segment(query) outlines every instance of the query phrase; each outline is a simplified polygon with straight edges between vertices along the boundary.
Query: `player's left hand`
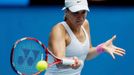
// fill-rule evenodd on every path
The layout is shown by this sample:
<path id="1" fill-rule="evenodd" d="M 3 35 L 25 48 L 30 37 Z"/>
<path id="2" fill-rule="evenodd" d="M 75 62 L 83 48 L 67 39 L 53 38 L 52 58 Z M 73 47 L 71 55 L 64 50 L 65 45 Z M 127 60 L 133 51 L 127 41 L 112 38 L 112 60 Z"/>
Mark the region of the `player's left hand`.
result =
<path id="1" fill-rule="evenodd" d="M 113 37 L 105 42 L 104 42 L 102 47 L 105 51 L 105 52 L 109 53 L 112 57 L 114 59 L 115 59 L 115 55 L 114 54 L 121 56 L 123 56 L 125 54 L 125 50 L 121 48 L 117 47 L 114 45 L 113 46 L 113 41 L 116 37 L 116 35 L 113 36 Z"/>

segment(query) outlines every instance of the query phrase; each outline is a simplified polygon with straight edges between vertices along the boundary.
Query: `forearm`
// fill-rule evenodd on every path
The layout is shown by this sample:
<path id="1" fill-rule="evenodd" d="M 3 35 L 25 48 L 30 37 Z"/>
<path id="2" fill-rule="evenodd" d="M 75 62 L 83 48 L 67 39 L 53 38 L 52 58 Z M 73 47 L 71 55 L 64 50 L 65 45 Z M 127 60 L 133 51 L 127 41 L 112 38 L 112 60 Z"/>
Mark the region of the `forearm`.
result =
<path id="1" fill-rule="evenodd" d="M 89 53 L 87 55 L 86 60 L 90 60 L 94 58 L 100 54 L 98 52 L 97 54 L 96 47 L 91 47 L 93 48 L 89 48 Z"/>
<path id="2" fill-rule="evenodd" d="M 104 52 L 104 49 L 102 47 L 103 44 L 101 44 L 95 47 L 90 47 L 89 49 L 89 53 L 87 55 L 86 59 L 89 60 L 93 59 L 94 58 L 103 52 Z"/>

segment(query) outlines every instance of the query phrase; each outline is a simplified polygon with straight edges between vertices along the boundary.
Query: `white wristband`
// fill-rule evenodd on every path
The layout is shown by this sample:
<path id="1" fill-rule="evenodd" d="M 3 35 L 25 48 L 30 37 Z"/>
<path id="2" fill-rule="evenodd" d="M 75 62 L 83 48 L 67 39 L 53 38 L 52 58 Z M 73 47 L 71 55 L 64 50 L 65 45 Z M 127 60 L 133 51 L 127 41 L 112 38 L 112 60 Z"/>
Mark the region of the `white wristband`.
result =
<path id="1" fill-rule="evenodd" d="M 72 59 L 69 59 L 65 58 L 63 59 L 62 60 L 62 64 L 65 65 L 71 65 L 75 63 L 76 62 Z"/>
<path id="2" fill-rule="evenodd" d="M 71 59 L 64 58 L 63 60 L 62 58 L 62 64 L 65 65 L 71 65 L 75 63 L 75 60 Z M 82 60 L 80 60 L 82 66 L 84 64 Z"/>

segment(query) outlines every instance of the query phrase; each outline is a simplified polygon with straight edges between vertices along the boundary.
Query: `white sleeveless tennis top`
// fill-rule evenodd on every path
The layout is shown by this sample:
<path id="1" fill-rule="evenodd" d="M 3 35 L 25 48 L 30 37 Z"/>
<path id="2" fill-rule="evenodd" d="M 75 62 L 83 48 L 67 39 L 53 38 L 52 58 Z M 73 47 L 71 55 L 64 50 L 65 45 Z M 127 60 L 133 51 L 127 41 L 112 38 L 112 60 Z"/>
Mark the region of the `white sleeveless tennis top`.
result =
<path id="1" fill-rule="evenodd" d="M 70 44 L 66 47 L 66 57 L 72 57 L 76 56 L 77 57 L 84 62 L 87 55 L 89 51 L 89 45 L 90 47 L 89 43 L 89 39 L 86 31 L 83 26 L 81 26 L 83 31 L 84 31 L 84 33 L 86 38 L 84 42 L 85 43 L 81 43 L 74 34 L 70 28 L 64 20 L 63 22 L 60 23 L 65 27 L 65 28 L 69 35 L 71 39 L 71 40 Z M 78 69 L 67 68 L 64 68 L 60 69 L 55 66 L 55 65 L 47 69 L 47 70 L 45 74 L 46 75 L 80 75 L 81 72 L 84 65 L 85 64 L 81 65 Z M 53 59 L 50 55 L 49 60 L 48 62 L 52 62 L 53 60 Z"/>

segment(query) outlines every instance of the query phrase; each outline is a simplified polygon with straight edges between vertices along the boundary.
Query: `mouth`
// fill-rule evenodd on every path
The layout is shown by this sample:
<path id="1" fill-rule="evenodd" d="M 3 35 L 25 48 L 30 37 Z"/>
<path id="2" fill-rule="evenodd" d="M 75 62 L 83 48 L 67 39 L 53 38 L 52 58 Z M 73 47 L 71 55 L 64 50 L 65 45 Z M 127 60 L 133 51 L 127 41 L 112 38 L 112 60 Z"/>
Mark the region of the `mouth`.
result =
<path id="1" fill-rule="evenodd" d="M 83 20 L 76 20 L 76 22 L 81 23 L 79 22 L 83 22 Z"/>

